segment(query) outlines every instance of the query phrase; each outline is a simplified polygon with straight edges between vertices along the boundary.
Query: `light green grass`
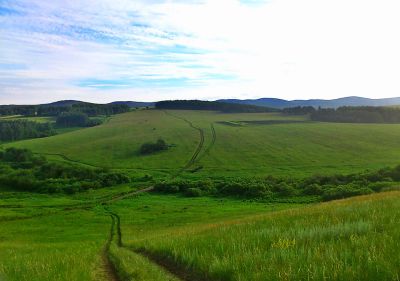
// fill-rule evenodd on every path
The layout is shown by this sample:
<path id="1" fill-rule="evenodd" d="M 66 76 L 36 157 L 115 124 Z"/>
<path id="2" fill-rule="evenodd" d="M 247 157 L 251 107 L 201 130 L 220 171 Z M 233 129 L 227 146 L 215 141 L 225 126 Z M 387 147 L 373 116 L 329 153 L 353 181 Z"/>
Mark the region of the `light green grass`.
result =
<path id="1" fill-rule="evenodd" d="M 2 198 L 2 205 L 19 204 L 24 208 L 0 208 L 0 276 L 5 276 L 6 280 L 33 280 L 37 281 L 54 280 L 106 280 L 104 268 L 101 257 L 102 250 L 110 231 L 111 219 L 100 204 L 89 210 L 64 210 L 63 206 L 88 200 L 99 199 L 108 194 L 104 190 L 85 193 L 73 197 L 34 195 L 30 198 L 28 193 L 8 193 L 8 198 Z M 166 196 L 147 194 L 119 201 L 107 207 L 121 216 L 122 238 L 124 243 L 141 240 L 150 237 L 158 237 L 170 234 L 190 225 L 200 225 L 262 212 L 266 212 L 279 208 L 289 208 L 294 205 L 287 204 L 275 205 L 209 198 L 187 198 L 175 196 Z M 156 280 L 176 280 L 164 270 L 150 261 L 146 258 L 131 251 L 127 248 L 119 248 L 113 242 L 110 251 L 112 259 L 126 280 L 145 281 Z M 28 219 L 18 220 L 14 219 L 40 214 L 45 215 Z M 120 187 L 119 192 L 125 192 L 124 187 Z M 42 205 L 53 206 L 37 208 Z"/>
<path id="2" fill-rule="evenodd" d="M 203 148 L 194 167 L 203 167 L 195 173 L 188 172 L 183 176 L 196 178 L 213 177 L 260 176 L 275 175 L 300 177 L 317 174 L 349 173 L 399 164 L 400 154 L 400 124 L 347 124 L 311 122 L 268 125 L 256 125 L 243 122 L 241 126 L 230 126 L 217 122 L 226 121 L 285 120 L 301 121 L 303 117 L 290 117 L 272 113 L 240 114 L 226 114 L 202 111 L 168 111 L 176 116 L 185 118 L 204 131 L 205 140 Z M 200 141 L 199 133 L 182 120 L 158 110 L 142 110 L 114 116 L 109 122 L 102 125 L 47 138 L 22 141 L 5 145 L 29 148 L 38 153 L 59 153 L 65 155 L 71 159 L 98 166 L 122 169 L 133 174 L 151 174 L 157 177 L 161 177 L 177 172 L 190 158 Z M 172 146 L 168 151 L 145 156 L 139 155 L 138 150 L 143 142 L 154 141 L 161 136 Z M 211 124 L 213 124 L 216 132 L 216 143 L 211 146 L 212 140 Z"/>
<path id="3" fill-rule="evenodd" d="M 184 268 L 210 280 L 369 280 L 400 280 L 400 274 L 400 227 L 398 222 L 400 218 L 400 192 L 378 194 L 322 204 L 306 208 L 275 212 L 261 216 L 250 217 L 244 220 L 228 221 L 222 224 L 188 229 L 158 238 L 154 237 L 132 244 L 136 247 L 144 247 L 147 251 L 171 261 Z"/>
<path id="4" fill-rule="evenodd" d="M 23 120 L 32 121 L 40 123 L 54 123 L 55 121 L 55 117 L 28 117 L 20 115 L 14 115 L 12 116 L 0 116 L 0 120 Z"/>
<path id="5" fill-rule="evenodd" d="M 107 280 L 100 273 L 101 266 L 100 251 L 107 237 L 109 225 L 109 216 L 88 211 L 80 211 L 78 212 L 66 212 L 53 215 L 29 219 L 4 222 L 1 222 L 0 259 L 0 275 L 9 281 L 34 281 L 55 280 L 59 281 L 74 280 Z"/>

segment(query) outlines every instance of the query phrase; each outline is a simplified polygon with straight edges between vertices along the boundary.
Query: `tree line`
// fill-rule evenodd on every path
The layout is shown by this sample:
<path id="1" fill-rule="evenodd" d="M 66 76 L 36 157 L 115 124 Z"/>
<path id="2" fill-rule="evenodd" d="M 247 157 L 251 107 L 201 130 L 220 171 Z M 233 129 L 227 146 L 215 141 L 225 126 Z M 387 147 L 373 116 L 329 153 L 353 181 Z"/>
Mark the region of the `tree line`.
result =
<path id="1" fill-rule="evenodd" d="M 62 113 L 69 112 L 82 113 L 86 114 L 91 117 L 101 115 L 113 115 L 122 113 L 127 112 L 130 110 L 129 106 L 125 104 L 102 104 L 82 103 L 78 103 L 70 106 L 60 106 L 38 105 L 0 105 L 0 115 L 7 116 L 14 115 L 31 116 L 57 116 Z"/>
<path id="2" fill-rule="evenodd" d="M 45 157 L 36 155 L 26 149 L 9 148 L 4 151 L 0 151 L 0 187 L 21 191 L 45 193 L 66 193 L 70 194 L 91 189 L 96 189 L 130 182 L 130 178 L 122 173 L 112 172 L 105 169 L 96 169 L 84 167 L 76 165 L 48 162 Z"/>
<path id="3" fill-rule="evenodd" d="M 270 201 L 300 197 L 313 197 L 315 201 L 326 201 L 345 198 L 358 195 L 368 194 L 385 190 L 398 186 L 400 179 L 400 165 L 393 168 L 385 168 L 377 171 L 358 173 L 347 175 L 333 175 L 327 176 L 321 175 L 317 175 L 302 179 L 269 176 L 264 178 L 234 178 L 195 180 L 177 179 L 160 182 L 155 185 L 155 191 L 162 193 L 179 193 L 190 197 L 205 196 L 223 196 L 253 199 L 260 199 Z"/>
<path id="4" fill-rule="evenodd" d="M 317 121 L 330 122 L 355 123 L 400 123 L 400 108 L 390 107 L 373 107 L 365 106 L 363 107 L 340 107 L 336 109 L 322 109 L 320 108 L 312 113 L 310 114 L 311 120 Z"/>
<path id="5" fill-rule="evenodd" d="M 158 109 L 188 110 L 206 110 L 219 111 L 227 113 L 248 113 L 271 112 L 276 112 L 280 110 L 264 107 L 252 105 L 220 102 L 212 101 L 190 100 L 168 100 L 166 101 L 160 101 L 155 103 L 155 108 Z"/>
<path id="6" fill-rule="evenodd" d="M 32 121 L 24 120 L 5 120 L 0 122 L 0 141 L 13 141 L 32 138 L 48 137 L 56 134 L 56 133 L 53 127 L 50 123 L 40 123 Z"/>
<path id="7" fill-rule="evenodd" d="M 56 125 L 59 127 L 91 127 L 99 125 L 102 123 L 102 120 L 94 118 L 89 118 L 87 114 L 86 113 L 76 112 L 63 112 L 57 117 L 56 121 Z"/>

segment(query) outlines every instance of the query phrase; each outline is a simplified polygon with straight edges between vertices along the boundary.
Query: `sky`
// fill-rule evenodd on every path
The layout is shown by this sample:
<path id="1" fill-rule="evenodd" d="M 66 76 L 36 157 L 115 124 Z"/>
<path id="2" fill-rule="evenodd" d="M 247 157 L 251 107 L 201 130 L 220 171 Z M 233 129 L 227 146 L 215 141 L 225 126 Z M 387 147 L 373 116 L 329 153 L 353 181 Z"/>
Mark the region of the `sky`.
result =
<path id="1" fill-rule="evenodd" d="M 42 103 L 67 99 L 75 99 L 94 102 L 109 102 L 119 100 L 152 101 L 171 99 L 203 99 L 238 98 L 242 99 L 268 97 L 287 99 L 334 98 L 349 96 L 360 96 L 372 98 L 395 97 L 400 95 L 400 1 L 394 0 L 174 0 L 0 0 L 0 104 L 21 104 Z"/>

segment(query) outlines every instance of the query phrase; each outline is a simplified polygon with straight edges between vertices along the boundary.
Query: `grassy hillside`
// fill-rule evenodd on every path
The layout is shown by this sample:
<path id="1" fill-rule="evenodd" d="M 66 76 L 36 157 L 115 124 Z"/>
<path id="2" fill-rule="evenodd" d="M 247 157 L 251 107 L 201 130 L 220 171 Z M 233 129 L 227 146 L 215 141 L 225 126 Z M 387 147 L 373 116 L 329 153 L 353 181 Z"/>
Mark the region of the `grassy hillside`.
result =
<path id="1" fill-rule="evenodd" d="M 302 176 L 318 173 L 332 174 L 337 173 L 349 173 L 399 164 L 400 154 L 400 125 L 376 124 L 347 124 L 308 122 L 302 117 L 288 117 L 273 113 L 258 113 L 226 114 L 202 111 L 174 111 L 142 110 L 115 116 L 108 122 L 100 126 L 72 132 L 48 138 L 17 142 L 9 145 L 28 148 L 40 153 L 61 154 L 70 159 L 98 166 L 130 170 L 134 173 L 147 173 L 155 175 L 172 174 L 186 165 L 198 149 L 198 155 L 187 170 L 196 170 L 195 174 L 187 171 L 186 176 L 192 177 L 253 176 L 279 175 Z M 171 147 L 167 151 L 145 156 L 138 154 L 140 146 L 145 142 L 153 142 L 161 136 Z M 55 156 L 59 160 L 63 159 Z"/>
<path id="2" fill-rule="evenodd" d="M 4 192 L 0 204 L 0 222 L 1 228 L 0 253 L 0 277 L 10 281 L 77 280 L 108 280 L 103 251 L 106 242 L 110 235 L 111 220 L 107 208 L 120 215 L 123 239 L 156 237 L 190 224 L 195 225 L 268 211 L 294 206 L 289 204 L 273 205 L 266 205 L 259 203 L 249 203 L 233 200 L 221 200 L 209 198 L 184 198 L 173 196 L 143 195 L 139 197 L 123 200 L 108 207 L 99 203 L 87 208 L 84 204 L 112 195 L 112 191 L 100 190 L 81 194 L 72 197 L 60 196 L 34 195 L 27 193 Z M 177 280 L 163 269 L 127 248 L 118 247 L 116 243 L 111 243 L 110 256 L 126 280 L 149 281 L 158 281 Z M 115 188 L 120 192 L 126 191 L 126 187 Z"/>
<path id="3" fill-rule="evenodd" d="M 144 241 L 131 236 L 130 245 L 151 257 L 174 265 L 197 276 L 202 280 L 352 280 L 398 280 L 400 275 L 400 259 L 398 253 L 400 249 L 400 228 L 397 222 L 400 217 L 400 192 L 393 192 L 361 197 L 303 208 L 282 211 L 214 224 L 191 227 L 169 234 L 157 237 L 152 236 Z"/>

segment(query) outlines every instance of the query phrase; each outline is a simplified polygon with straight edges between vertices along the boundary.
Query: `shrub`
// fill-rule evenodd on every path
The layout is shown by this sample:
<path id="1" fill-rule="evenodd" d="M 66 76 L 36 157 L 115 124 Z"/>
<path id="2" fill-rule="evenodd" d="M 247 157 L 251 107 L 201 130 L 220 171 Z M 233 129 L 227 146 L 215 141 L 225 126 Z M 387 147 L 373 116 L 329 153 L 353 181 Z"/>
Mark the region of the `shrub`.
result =
<path id="1" fill-rule="evenodd" d="M 192 197 L 199 197 L 203 195 L 201 194 L 203 194 L 201 189 L 197 188 L 187 188 L 189 189 L 185 190 L 185 196 Z"/>
<path id="2" fill-rule="evenodd" d="M 343 185 L 335 187 L 332 187 L 324 191 L 322 195 L 323 200 L 325 201 L 337 199 L 341 199 L 353 196 L 362 195 L 373 193 L 373 190 L 372 190 L 367 187 L 360 187 L 353 184 L 348 184 L 350 185 Z"/>
<path id="3" fill-rule="evenodd" d="M 140 149 L 140 154 L 144 155 L 149 154 L 169 149 L 167 144 L 164 140 L 160 138 L 155 143 L 149 142 L 142 144 L 141 148 Z"/>

